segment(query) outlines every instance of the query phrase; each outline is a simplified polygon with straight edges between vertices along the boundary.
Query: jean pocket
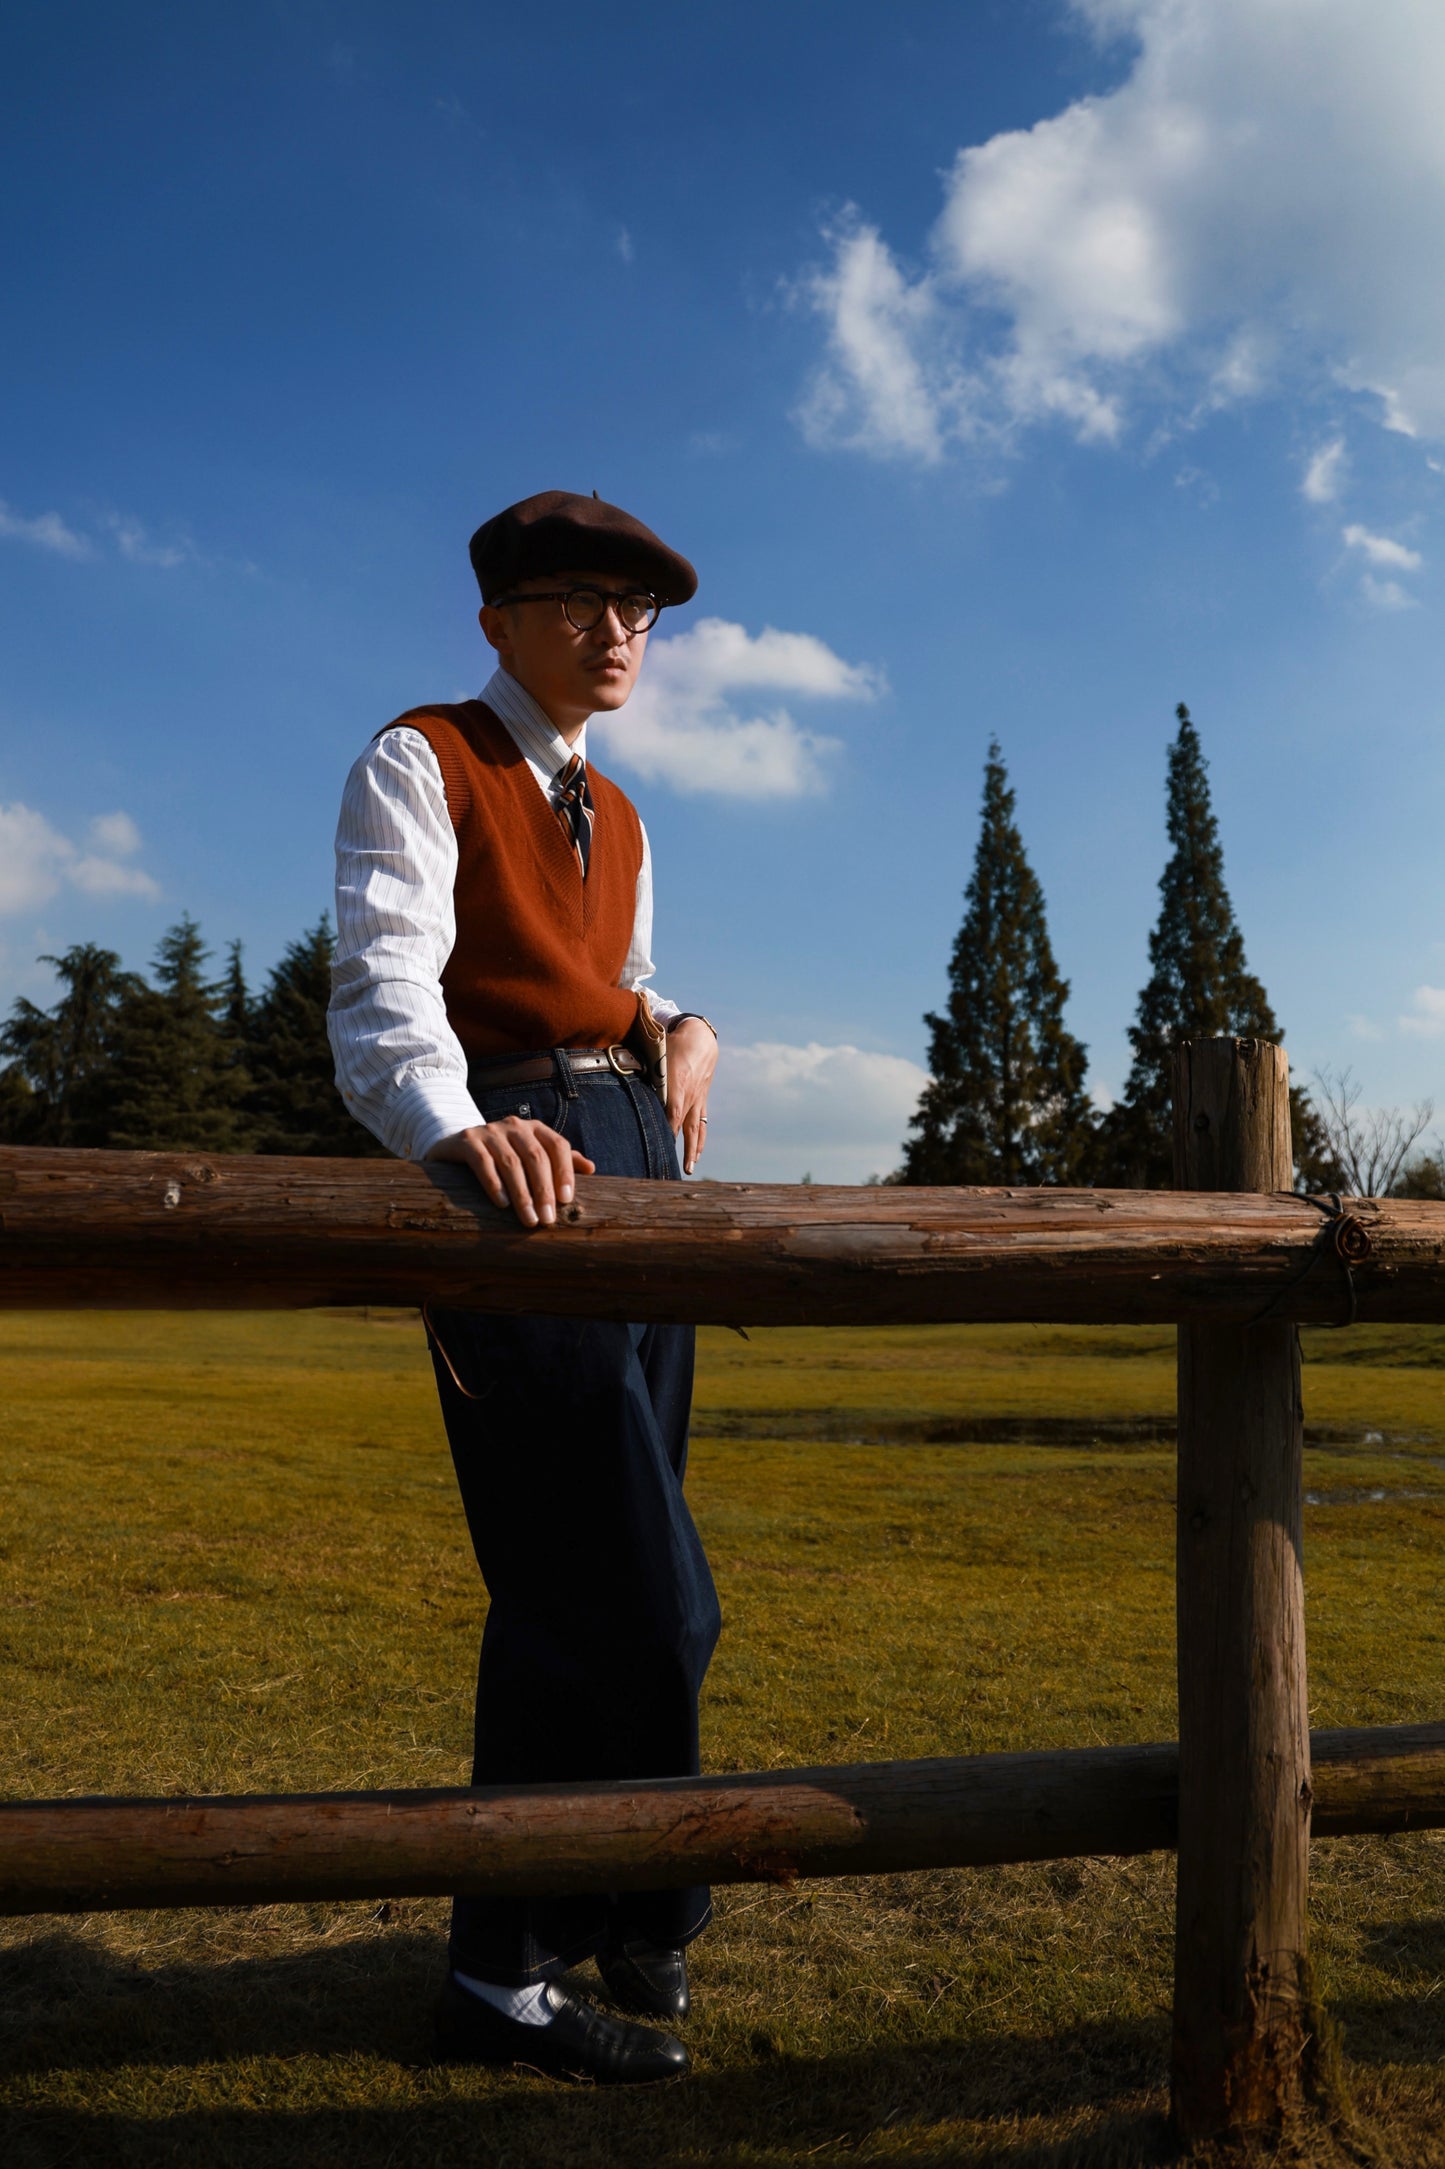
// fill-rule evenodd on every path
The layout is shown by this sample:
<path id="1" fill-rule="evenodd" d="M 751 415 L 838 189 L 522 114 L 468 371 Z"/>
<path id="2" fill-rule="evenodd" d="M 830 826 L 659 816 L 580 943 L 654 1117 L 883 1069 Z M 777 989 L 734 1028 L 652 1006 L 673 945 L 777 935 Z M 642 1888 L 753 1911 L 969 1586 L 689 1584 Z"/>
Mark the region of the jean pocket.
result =
<path id="1" fill-rule="evenodd" d="M 548 1086 L 545 1090 L 545 1106 L 537 1109 L 537 1117 L 560 1135 L 567 1137 L 569 1119 L 575 1104 L 565 1093 L 555 1086 Z"/>
<path id="2" fill-rule="evenodd" d="M 536 1120 L 566 1137 L 571 1104 L 561 1089 L 549 1082 L 498 1088 L 477 1095 L 477 1104 L 484 1120 L 489 1123 L 509 1117 Z"/>
<path id="3" fill-rule="evenodd" d="M 681 1179 L 678 1141 L 663 1103 L 650 1086 L 640 1080 L 631 1080 L 641 1123 L 648 1134 L 649 1171 L 655 1179 L 674 1180 Z"/>
<path id="4" fill-rule="evenodd" d="M 479 1319 L 472 1313 L 443 1310 L 435 1313 L 428 1304 L 423 1307 L 423 1319 L 444 1406 L 448 1395 L 441 1373 L 445 1372 L 461 1398 L 471 1403 L 488 1399 L 496 1383 L 495 1337 L 485 1331 L 492 1321 Z"/>

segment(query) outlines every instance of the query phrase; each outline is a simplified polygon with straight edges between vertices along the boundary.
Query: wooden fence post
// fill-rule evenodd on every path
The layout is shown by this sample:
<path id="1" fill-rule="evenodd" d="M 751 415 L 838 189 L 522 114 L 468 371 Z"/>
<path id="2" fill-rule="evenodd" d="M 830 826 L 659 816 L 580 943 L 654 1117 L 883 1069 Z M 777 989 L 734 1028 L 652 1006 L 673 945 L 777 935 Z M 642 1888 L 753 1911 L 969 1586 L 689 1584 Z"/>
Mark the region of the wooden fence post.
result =
<path id="1" fill-rule="evenodd" d="M 1268 1318 L 1248 1325 L 1182 1324 L 1178 1330 L 1177 1592 L 1180 1771 L 1172 2103 L 1175 2132 L 1184 2142 L 1278 2126 L 1302 2106 L 1308 2026 L 1305 1968 L 1307 1873 L 1311 1795 L 1301 1561 L 1302 1421 L 1299 1353 L 1295 1326 Z M 1287 1061 L 1282 1049 L 1257 1040 L 1182 1041 L 1174 1054 L 1175 1184 L 1190 1189 L 1281 1191 L 1293 1186 Z"/>

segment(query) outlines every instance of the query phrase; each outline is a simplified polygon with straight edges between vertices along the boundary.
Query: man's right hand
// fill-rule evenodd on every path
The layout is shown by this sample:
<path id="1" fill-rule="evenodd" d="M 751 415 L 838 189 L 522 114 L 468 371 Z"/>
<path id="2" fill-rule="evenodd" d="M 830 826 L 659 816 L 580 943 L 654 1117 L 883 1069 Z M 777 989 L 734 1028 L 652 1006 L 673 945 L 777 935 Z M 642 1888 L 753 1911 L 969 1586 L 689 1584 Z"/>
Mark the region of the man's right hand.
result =
<path id="1" fill-rule="evenodd" d="M 560 1134 L 538 1120 L 509 1116 L 463 1131 L 441 1141 L 427 1154 L 428 1159 L 465 1165 L 473 1172 L 491 1202 L 502 1209 L 510 1205 L 524 1226 L 554 1225 L 558 1204 L 567 1205 L 573 1200 L 575 1174 L 595 1172 L 595 1163 L 574 1149 Z"/>

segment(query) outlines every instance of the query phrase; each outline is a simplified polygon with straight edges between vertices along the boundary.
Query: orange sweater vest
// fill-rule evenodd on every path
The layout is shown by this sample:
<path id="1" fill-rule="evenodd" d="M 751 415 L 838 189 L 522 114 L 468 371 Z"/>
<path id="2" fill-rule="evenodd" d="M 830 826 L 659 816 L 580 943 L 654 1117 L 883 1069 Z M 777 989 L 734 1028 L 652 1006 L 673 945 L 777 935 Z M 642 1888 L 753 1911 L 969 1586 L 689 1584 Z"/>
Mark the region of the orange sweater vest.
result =
<path id="1" fill-rule="evenodd" d="M 639 817 L 625 794 L 588 764 L 595 818 L 585 882 L 568 834 L 503 723 L 480 701 L 414 709 L 396 720 L 426 737 L 436 755 L 459 851 L 455 888 L 456 942 L 441 979 L 449 1022 L 470 1060 L 559 1046 L 603 1047 L 624 1041 L 638 1016 L 638 996 L 618 986 L 632 936 L 643 840 Z"/>

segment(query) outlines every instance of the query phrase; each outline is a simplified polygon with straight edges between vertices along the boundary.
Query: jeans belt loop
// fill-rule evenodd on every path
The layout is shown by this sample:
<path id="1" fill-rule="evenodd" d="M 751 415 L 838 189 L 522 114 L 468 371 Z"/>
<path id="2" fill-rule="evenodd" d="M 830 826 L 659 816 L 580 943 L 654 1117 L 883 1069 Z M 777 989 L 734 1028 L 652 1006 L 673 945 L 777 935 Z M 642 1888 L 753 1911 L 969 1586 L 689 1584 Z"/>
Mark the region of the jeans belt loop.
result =
<path id="1" fill-rule="evenodd" d="M 555 1047 L 551 1050 L 558 1083 L 565 1099 L 569 1101 L 576 1101 L 579 1096 L 578 1089 L 567 1050 L 561 1047 Z"/>

